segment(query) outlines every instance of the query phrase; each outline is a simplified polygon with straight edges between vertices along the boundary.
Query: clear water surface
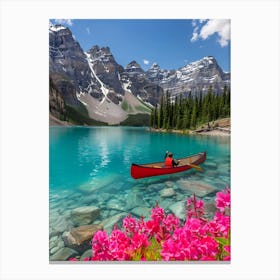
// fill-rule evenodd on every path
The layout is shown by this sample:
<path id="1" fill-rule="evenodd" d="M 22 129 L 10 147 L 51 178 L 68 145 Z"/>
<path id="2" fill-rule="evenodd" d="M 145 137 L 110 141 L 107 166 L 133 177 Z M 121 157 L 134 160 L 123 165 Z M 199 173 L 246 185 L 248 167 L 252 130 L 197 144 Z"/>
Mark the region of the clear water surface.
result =
<path id="1" fill-rule="evenodd" d="M 49 179 L 50 239 L 60 235 L 75 226 L 71 220 L 71 211 L 76 208 L 86 206 L 97 206 L 100 210 L 100 216 L 95 222 L 95 224 L 121 213 L 131 213 L 148 217 L 148 210 L 155 205 L 156 201 L 168 211 L 176 212 L 172 206 L 179 202 L 185 201 L 190 192 L 182 186 L 192 183 L 208 187 L 213 187 L 217 191 L 230 186 L 230 136 L 207 136 L 203 135 L 197 136 L 149 132 L 147 128 L 125 127 L 50 127 L 49 156 Z M 166 150 L 172 151 L 175 158 L 183 157 L 203 151 L 207 151 L 207 159 L 201 166 L 204 172 L 199 172 L 193 169 L 185 172 L 157 177 L 153 177 L 135 180 L 130 175 L 130 169 L 131 163 L 145 163 L 163 161 Z M 164 189 L 169 189 L 169 194 L 164 192 Z M 205 196 L 204 199 L 211 199 L 211 196 Z"/>

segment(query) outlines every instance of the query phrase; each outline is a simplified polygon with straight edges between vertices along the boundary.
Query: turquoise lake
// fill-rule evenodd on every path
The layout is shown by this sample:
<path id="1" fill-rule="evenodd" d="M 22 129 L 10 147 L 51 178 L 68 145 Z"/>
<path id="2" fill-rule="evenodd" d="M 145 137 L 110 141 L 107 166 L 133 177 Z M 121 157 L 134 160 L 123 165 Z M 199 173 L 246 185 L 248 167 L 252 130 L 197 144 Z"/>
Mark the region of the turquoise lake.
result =
<path id="1" fill-rule="evenodd" d="M 216 192 L 230 186 L 230 136 L 209 136 L 201 135 L 197 136 L 149 132 L 147 128 L 125 127 L 50 127 L 49 142 L 49 211 L 50 243 L 50 255 L 54 254 L 57 250 L 65 245 L 62 237 L 64 233 L 75 227 L 86 224 L 103 224 L 106 230 L 110 231 L 113 225 L 117 223 L 121 224 L 121 219 L 129 213 L 137 217 L 142 216 L 148 219 L 151 208 L 158 202 L 168 212 L 172 212 L 184 219 L 184 210 L 183 206 L 187 197 L 197 190 L 199 197 L 209 202 L 213 201 Z M 175 158 L 185 157 L 199 152 L 206 151 L 207 155 L 206 161 L 200 165 L 204 171 L 200 172 L 193 170 L 171 175 L 134 180 L 130 175 L 130 169 L 131 163 L 145 163 L 163 161 L 166 150 L 173 152 Z M 91 220 L 73 220 L 73 210 L 82 207 L 97 207 L 100 212 L 99 216 Z"/>

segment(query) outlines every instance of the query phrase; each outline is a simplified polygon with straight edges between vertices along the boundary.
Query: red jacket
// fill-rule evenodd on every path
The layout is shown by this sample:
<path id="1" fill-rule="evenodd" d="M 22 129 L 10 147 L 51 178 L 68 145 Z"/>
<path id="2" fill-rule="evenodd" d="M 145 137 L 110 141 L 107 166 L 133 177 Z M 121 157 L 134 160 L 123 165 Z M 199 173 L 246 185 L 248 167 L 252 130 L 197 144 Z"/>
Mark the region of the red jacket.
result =
<path id="1" fill-rule="evenodd" d="M 173 159 L 169 157 L 168 156 L 165 160 L 165 165 L 168 167 L 173 167 L 173 163 L 172 165 Z"/>

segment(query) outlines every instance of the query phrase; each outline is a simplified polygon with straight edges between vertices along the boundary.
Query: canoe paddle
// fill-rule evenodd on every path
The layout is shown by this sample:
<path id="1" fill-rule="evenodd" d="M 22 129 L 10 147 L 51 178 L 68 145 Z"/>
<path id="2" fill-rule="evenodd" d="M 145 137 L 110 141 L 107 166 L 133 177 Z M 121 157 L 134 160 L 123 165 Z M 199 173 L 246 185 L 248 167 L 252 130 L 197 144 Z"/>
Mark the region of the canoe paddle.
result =
<path id="1" fill-rule="evenodd" d="M 202 170 L 202 168 L 196 165 L 187 163 L 187 165 L 191 166 L 192 168 L 196 169 L 196 170 L 201 172 Z M 163 168 L 161 166 L 153 165 L 155 166 L 151 166 L 154 168 Z"/>
<path id="2" fill-rule="evenodd" d="M 196 169 L 196 170 L 201 172 L 202 170 L 202 168 L 196 165 L 187 163 L 187 165 L 191 166 L 192 168 Z"/>

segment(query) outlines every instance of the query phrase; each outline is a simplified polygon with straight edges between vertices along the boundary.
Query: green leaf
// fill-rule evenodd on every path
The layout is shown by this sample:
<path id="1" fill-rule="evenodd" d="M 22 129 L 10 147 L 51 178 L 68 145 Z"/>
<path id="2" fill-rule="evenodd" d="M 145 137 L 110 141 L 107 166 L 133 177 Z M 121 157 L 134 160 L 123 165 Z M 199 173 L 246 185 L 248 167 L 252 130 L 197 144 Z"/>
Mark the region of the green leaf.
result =
<path id="1" fill-rule="evenodd" d="M 229 239 L 227 239 L 223 237 L 216 237 L 215 240 L 220 244 L 224 246 L 229 246 L 230 244 Z"/>

